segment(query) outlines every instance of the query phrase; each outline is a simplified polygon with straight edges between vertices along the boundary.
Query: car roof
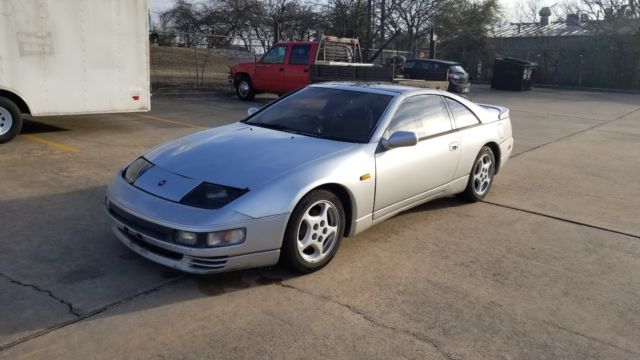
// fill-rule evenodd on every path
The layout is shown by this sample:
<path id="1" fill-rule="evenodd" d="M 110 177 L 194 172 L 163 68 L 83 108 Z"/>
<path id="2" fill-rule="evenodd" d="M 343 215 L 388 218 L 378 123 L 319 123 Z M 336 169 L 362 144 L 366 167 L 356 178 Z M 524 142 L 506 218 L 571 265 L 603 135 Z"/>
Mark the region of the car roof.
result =
<path id="1" fill-rule="evenodd" d="M 455 61 L 444 60 L 436 59 L 410 59 L 406 62 L 411 61 L 430 62 L 452 65 L 460 65 L 460 63 Z"/>
<path id="2" fill-rule="evenodd" d="M 326 82 L 310 85 L 314 87 L 331 88 L 336 89 L 356 91 L 377 93 L 395 96 L 400 94 L 422 90 L 429 90 L 427 89 L 382 82 Z"/>

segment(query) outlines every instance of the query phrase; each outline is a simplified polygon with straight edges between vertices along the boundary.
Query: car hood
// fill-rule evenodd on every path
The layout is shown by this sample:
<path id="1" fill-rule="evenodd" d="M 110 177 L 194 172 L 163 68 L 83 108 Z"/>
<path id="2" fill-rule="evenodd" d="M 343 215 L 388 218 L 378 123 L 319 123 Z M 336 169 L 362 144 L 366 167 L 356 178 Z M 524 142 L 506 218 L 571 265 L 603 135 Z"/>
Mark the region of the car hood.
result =
<path id="1" fill-rule="evenodd" d="M 156 165 L 174 174 L 201 182 L 202 181 L 228 186 L 253 189 L 294 169 L 314 161 L 351 148 L 356 144 L 304 136 L 238 123 L 224 126 L 192 134 L 175 140 L 155 148 L 144 156 Z"/>

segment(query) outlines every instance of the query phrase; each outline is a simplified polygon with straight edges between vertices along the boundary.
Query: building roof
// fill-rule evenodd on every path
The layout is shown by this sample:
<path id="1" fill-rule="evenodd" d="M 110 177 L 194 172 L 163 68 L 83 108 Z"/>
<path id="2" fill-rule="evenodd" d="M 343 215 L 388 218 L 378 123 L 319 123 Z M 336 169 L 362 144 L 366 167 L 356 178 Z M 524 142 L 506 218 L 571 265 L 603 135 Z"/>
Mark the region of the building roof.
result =
<path id="1" fill-rule="evenodd" d="M 571 21 L 550 23 L 543 26 L 539 23 L 515 23 L 494 29 L 491 33 L 491 37 L 496 38 L 515 38 L 538 37 L 593 36 L 607 28 L 620 34 L 631 35 L 640 31 L 640 19 L 622 19 L 612 23 L 603 20 Z"/>
<path id="2" fill-rule="evenodd" d="M 495 38 L 531 37 L 538 37 L 542 36 L 546 37 L 567 36 L 590 36 L 594 35 L 591 31 L 585 28 L 584 24 L 577 25 L 569 25 L 564 22 L 560 23 L 551 23 L 542 27 L 539 23 L 513 23 L 493 30 L 491 36 Z"/>

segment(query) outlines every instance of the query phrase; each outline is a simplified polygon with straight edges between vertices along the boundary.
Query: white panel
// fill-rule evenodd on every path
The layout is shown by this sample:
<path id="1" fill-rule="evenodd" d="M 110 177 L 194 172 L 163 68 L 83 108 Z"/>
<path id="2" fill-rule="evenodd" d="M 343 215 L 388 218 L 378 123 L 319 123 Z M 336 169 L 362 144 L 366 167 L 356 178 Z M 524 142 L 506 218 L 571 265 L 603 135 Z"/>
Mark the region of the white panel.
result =
<path id="1" fill-rule="evenodd" d="M 10 90 L 22 96 L 29 106 L 33 115 L 142 111 L 149 111 L 150 105 L 148 27 L 148 0 L 0 0 L 0 89 Z"/>

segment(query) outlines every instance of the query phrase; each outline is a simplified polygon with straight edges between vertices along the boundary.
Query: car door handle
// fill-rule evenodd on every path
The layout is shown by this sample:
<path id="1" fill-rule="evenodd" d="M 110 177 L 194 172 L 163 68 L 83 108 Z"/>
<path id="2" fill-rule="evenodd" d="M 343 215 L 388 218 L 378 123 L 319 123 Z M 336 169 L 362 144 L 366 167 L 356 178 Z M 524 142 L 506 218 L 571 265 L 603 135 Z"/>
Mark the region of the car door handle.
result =
<path id="1" fill-rule="evenodd" d="M 449 144 L 449 150 L 451 151 L 455 151 L 459 149 L 459 142 L 453 142 Z"/>
<path id="2" fill-rule="evenodd" d="M 279 71 L 281 71 L 281 72 L 285 70 L 284 68 L 280 68 Z"/>
<path id="3" fill-rule="evenodd" d="M 309 71 L 309 69 L 304 69 L 303 72 L 308 73 Z"/>

